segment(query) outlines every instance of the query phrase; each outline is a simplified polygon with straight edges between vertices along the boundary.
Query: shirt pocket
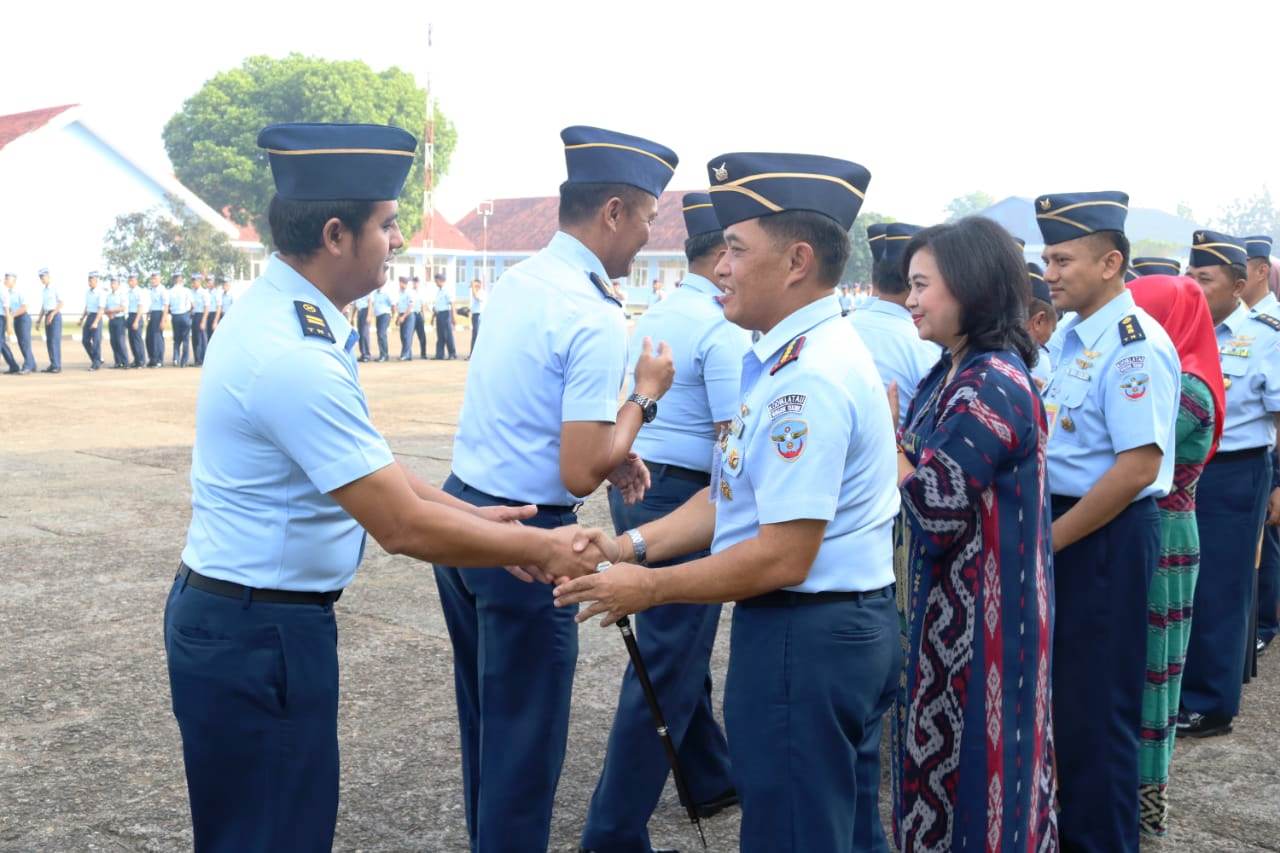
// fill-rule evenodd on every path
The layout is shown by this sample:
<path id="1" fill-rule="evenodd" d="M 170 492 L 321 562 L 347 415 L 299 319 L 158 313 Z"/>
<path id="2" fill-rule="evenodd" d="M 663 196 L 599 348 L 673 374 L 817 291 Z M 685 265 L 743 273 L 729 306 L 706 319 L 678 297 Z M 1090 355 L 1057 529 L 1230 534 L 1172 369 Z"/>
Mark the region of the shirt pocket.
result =
<path id="1" fill-rule="evenodd" d="M 1223 355 L 1221 359 L 1221 366 L 1224 376 L 1237 377 L 1242 377 L 1246 375 L 1248 370 L 1248 358 L 1239 356 L 1227 355 Z"/>
<path id="2" fill-rule="evenodd" d="M 1092 381 L 1068 377 L 1056 399 L 1059 407 L 1054 430 L 1054 437 L 1068 443 L 1078 445 L 1083 443 L 1080 437 L 1081 431 L 1081 416 L 1089 394 Z"/>

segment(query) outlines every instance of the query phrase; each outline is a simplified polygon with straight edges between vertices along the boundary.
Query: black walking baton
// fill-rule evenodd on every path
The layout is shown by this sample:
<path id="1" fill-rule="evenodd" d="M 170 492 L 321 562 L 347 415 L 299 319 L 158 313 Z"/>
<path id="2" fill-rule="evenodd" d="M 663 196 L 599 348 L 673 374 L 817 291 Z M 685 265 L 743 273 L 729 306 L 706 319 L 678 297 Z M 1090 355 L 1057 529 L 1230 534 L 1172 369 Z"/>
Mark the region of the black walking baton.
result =
<path id="1" fill-rule="evenodd" d="M 641 655 L 628 618 L 624 615 L 616 623 L 622 634 L 627 650 L 652 716 L 658 736 L 662 742 L 672 773 L 679 797 L 684 804 L 689 818 L 697 830 L 704 850 L 708 847 L 694 801 L 690 795 L 678 760 L 678 756 Z"/>

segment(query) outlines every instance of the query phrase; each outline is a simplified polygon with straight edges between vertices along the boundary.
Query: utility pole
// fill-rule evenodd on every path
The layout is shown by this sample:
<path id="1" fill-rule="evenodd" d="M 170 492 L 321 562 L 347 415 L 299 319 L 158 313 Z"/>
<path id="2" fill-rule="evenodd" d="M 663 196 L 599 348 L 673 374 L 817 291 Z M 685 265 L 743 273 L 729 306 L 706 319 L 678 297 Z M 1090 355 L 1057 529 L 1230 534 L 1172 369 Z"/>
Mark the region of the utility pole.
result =
<path id="1" fill-rule="evenodd" d="M 432 24 L 428 21 L 425 57 L 425 80 L 426 102 L 424 146 L 424 188 L 421 232 L 423 236 L 424 276 L 429 282 L 435 272 L 435 258 L 433 232 L 434 208 L 434 140 L 435 134 L 434 109 L 432 85 L 432 46 L 433 39 Z"/>

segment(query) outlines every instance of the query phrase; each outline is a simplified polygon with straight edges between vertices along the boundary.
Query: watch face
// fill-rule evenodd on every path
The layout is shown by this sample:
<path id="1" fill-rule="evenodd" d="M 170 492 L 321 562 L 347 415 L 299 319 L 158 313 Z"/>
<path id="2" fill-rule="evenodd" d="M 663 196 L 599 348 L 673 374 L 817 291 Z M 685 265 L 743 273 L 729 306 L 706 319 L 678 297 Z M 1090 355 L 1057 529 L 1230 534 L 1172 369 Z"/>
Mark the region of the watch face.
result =
<path id="1" fill-rule="evenodd" d="M 650 401 L 643 406 L 643 418 L 645 423 L 651 422 L 656 418 L 657 410 L 657 405 L 655 401 Z"/>

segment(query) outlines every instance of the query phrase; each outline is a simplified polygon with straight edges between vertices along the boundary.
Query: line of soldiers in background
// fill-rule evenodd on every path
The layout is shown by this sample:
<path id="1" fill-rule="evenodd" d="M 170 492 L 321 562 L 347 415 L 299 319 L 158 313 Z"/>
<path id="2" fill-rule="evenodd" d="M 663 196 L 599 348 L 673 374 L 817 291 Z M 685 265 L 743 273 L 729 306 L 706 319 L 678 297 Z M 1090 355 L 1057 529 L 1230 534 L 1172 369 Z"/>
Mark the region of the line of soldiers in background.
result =
<path id="1" fill-rule="evenodd" d="M 420 359 L 427 359 L 427 323 L 434 323 L 436 334 L 435 360 L 457 359 L 454 331 L 458 315 L 470 318 L 471 350 L 474 350 L 484 307 L 488 295 L 481 279 L 471 281 L 468 305 L 456 309 L 444 273 L 434 275 L 435 293 L 423 292 L 418 276 L 399 276 L 398 291 L 394 296 L 382 288 L 353 302 L 347 309 L 347 319 L 358 334 L 360 362 L 385 362 L 390 361 L 389 330 L 393 325 L 397 328 L 401 346 L 399 361 L 413 361 L 413 341 L 416 336 Z M 374 358 L 371 345 L 374 334 L 379 354 Z"/>
<path id="2" fill-rule="evenodd" d="M 173 366 L 201 365 L 208 342 L 220 321 L 236 300 L 226 277 L 192 273 L 188 288 L 184 274 L 174 273 L 168 286 L 162 284 L 160 273 L 150 273 L 148 286 L 141 286 L 138 273 L 100 275 L 97 271 L 89 271 L 81 321 L 81 342 L 90 360 L 89 371 L 103 367 L 102 342 L 103 320 L 106 324 L 114 369 L 165 366 L 165 330 L 172 328 Z M 38 368 L 32 345 L 32 318 L 37 302 L 18 287 L 16 274 L 4 273 L 3 304 L 0 308 L 0 354 L 7 366 L 6 374 L 18 375 L 35 372 Z M 37 272 L 42 287 L 35 324 L 36 331 L 43 330 L 49 364 L 40 372 L 60 374 L 64 302 L 46 267 Z M 20 365 L 9 345 L 10 333 L 15 338 Z"/>

